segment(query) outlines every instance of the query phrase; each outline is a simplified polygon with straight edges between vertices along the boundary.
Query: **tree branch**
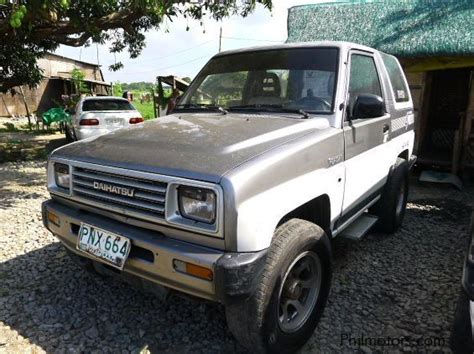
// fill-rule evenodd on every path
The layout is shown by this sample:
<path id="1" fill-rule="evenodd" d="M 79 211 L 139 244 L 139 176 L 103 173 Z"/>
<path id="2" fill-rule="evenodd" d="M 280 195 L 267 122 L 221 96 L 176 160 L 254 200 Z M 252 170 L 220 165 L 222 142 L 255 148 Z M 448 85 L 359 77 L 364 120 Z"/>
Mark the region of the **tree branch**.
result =
<path id="1" fill-rule="evenodd" d="M 82 46 L 92 37 L 91 33 L 86 32 L 81 35 L 81 36 L 73 38 L 66 36 L 54 36 L 51 38 L 61 44 L 74 47 L 78 47 Z"/>

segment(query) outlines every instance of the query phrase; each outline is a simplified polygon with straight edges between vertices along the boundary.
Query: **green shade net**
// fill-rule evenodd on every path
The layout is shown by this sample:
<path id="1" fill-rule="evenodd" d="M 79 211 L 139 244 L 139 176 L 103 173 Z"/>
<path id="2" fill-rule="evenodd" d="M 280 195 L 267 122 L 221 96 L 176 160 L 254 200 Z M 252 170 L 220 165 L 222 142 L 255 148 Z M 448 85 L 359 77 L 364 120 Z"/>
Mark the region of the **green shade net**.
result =
<path id="1" fill-rule="evenodd" d="M 43 118 L 44 124 L 49 125 L 54 122 L 68 122 L 70 119 L 70 115 L 62 108 L 52 108 L 43 114 Z"/>
<path id="2" fill-rule="evenodd" d="M 327 40 L 348 41 L 366 45 L 388 53 L 403 57 L 474 55 L 474 0 L 419 0 L 401 1 L 347 1 L 332 3 L 297 6 L 290 9 L 288 16 L 288 42 L 302 42 Z"/>

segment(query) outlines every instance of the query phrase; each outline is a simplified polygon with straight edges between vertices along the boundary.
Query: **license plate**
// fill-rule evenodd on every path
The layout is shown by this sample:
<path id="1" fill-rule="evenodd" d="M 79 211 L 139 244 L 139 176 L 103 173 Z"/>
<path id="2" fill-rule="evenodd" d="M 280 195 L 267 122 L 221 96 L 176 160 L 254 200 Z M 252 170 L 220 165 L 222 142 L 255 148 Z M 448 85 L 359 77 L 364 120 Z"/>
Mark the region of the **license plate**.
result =
<path id="1" fill-rule="evenodd" d="M 76 248 L 81 251 L 93 256 L 99 260 L 116 268 L 122 270 L 131 248 L 131 240 L 125 237 L 81 222 L 81 225 L 78 236 Z"/>
<path id="2" fill-rule="evenodd" d="M 106 121 L 107 126 L 108 125 L 117 126 L 121 126 L 123 124 L 123 120 L 121 119 L 116 119 L 110 118 L 106 119 Z"/>

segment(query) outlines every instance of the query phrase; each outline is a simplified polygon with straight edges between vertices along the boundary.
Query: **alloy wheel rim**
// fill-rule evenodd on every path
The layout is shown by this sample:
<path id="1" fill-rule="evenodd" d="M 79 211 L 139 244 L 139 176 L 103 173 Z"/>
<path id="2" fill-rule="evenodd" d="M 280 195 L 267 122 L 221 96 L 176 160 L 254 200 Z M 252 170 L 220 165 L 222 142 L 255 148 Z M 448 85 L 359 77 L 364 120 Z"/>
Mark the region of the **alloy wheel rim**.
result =
<path id="1" fill-rule="evenodd" d="M 314 251 L 307 251 L 300 254 L 292 263 L 289 267 L 284 277 L 279 290 L 278 303 L 278 322 L 281 330 L 286 333 L 292 333 L 297 331 L 306 323 L 312 312 L 318 299 L 321 286 L 322 276 L 322 268 L 319 256 Z"/>

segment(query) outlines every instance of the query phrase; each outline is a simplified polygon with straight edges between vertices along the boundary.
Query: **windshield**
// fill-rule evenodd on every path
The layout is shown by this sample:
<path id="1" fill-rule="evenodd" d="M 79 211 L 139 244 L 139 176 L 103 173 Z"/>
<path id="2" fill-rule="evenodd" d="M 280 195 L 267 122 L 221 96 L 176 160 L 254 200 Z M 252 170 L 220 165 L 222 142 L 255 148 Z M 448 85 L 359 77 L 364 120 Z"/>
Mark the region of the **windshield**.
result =
<path id="1" fill-rule="evenodd" d="M 194 109 L 215 107 L 231 110 L 295 110 L 317 113 L 329 113 L 333 111 L 336 76 L 338 63 L 338 48 L 291 48 L 284 49 L 250 52 L 228 55 L 212 59 L 200 73 L 180 101 L 177 109 Z"/>
<path id="2" fill-rule="evenodd" d="M 129 102 L 125 100 L 109 99 L 88 99 L 83 102 L 82 109 L 84 111 L 122 111 L 135 110 L 133 106 Z"/>

